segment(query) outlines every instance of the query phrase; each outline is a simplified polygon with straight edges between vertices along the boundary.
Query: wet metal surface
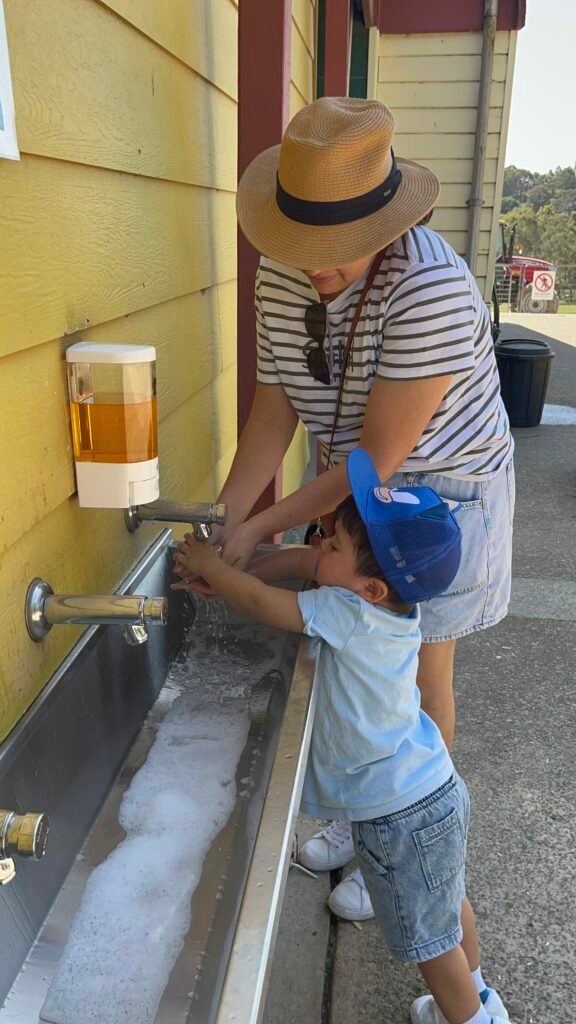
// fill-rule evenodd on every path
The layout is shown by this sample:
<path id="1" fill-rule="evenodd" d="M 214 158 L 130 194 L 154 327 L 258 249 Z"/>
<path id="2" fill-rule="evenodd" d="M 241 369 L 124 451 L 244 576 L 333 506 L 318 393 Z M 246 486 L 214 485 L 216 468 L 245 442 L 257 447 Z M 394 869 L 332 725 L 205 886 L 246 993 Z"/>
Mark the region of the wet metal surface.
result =
<path id="1" fill-rule="evenodd" d="M 159 726 L 170 710 L 179 679 L 187 679 L 199 706 L 216 700 L 249 712 L 248 737 L 236 770 L 236 801 L 229 819 L 210 847 L 191 901 L 191 925 L 154 1019 L 159 1024 L 192 1021 L 209 1022 L 237 1012 L 236 1021 L 260 1020 L 289 858 L 293 825 L 297 811 L 312 720 L 315 646 L 308 640 L 242 619 L 218 602 L 191 603 L 184 595 L 168 591 L 171 558 L 167 540 L 156 552 L 154 591 L 171 593 L 170 641 L 150 670 L 139 649 L 119 648 L 104 663 L 106 680 L 116 701 L 107 722 L 114 740 L 116 726 L 123 720 L 122 741 L 117 740 L 114 758 L 100 756 L 92 770 L 93 784 L 87 787 L 81 750 L 93 730 L 105 751 L 108 737 L 97 717 L 103 667 L 101 647 L 108 630 L 91 631 L 79 656 L 96 658 L 88 689 L 73 685 L 62 675 L 49 689 L 50 728 L 34 763 L 53 787 L 54 802 L 59 807 L 60 855 L 64 830 L 71 830 L 58 872 L 52 870 L 51 887 L 14 892 L 26 927 L 20 947 L 29 955 L 0 1012 L 0 1024 L 36 1024 L 90 874 L 125 838 L 117 817 L 124 793 L 147 757 Z M 22 754 L 29 751 L 30 739 L 24 730 L 13 744 L 13 765 L 17 771 Z M 16 958 L 0 968 L 5 994 L 20 967 Z M 63 774 L 55 766 L 70 740 L 76 758 Z M 132 681 L 121 701 L 115 666 L 119 666 Z M 97 702 L 83 719 L 73 701 L 91 698 Z M 64 801 L 57 791 L 73 788 L 76 804 Z M 72 658 L 66 667 L 77 685 L 78 662 Z M 41 905 L 35 919 L 28 913 L 35 897 Z M 105 802 L 83 847 L 83 840 L 105 797 Z M 42 918 L 55 895 L 56 901 L 40 930 Z M 142 728 L 145 701 L 153 705 Z M 14 907 L 5 924 L 14 932 Z M 61 730 L 61 743 L 54 746 L 55 726 Z M 135 692 L 142 698 L 135 712 L 132 704 Z M 120 655 L 137 658 L 133 669 Z M 77 802 L 83 800 L 84 811 L 76 818 Z M 29 725 L 33 732 L 38 720 L 32 714 Z M 168 652 L 174 660 L 167 678 Z M 225 1009 L 219 1008 L 222 989 Z M 158 590 L 158 571 L 164 586 Z M 0 785 L 6 788 L 9 771 Z"/>

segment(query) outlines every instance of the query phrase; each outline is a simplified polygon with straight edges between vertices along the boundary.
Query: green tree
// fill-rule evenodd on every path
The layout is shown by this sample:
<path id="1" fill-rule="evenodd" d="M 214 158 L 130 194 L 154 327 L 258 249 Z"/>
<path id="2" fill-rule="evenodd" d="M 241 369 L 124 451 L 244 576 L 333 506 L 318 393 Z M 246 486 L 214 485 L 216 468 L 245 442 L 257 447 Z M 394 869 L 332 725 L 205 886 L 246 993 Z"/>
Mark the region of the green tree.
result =
<path id="1" fill-rule="evenodd" d="M 515 244 L 516 248 L 521 247 L 524 255 L 538 255 L 540 240 L 540 225 L 537 216 L 532 207 L 525 205 L 514 208 L 504 219 L 510 228 L 516 227 Z"/>
<path id="2" fill-rule="evenodd" d="M 528 190 L 534 185 L 538 175 L 525 169 L 521 169 L 513 165 L 505 168 L 503 190 L 503 196 L 513 197 L 519 206 L 525 203 Z"/>
<path id="3" fill-rule="evenodd" d="M 537 216 L 540 232 L 540 251 L 538 255 L 547 260 L 557 265 L 561 264 L 576 265 L 576 213 L 564 214 L 559 213 L 551 206 L 541 208 Z"/>
<path id="4" fill-rule="evenodd" d="M 560 167 L 543 174 L 512 166 L 505 168 L 502 205 L 501 209 L 503 218 L 510 227 L 516 227 L 515 244 L 516 249 L 520 248 L 524 255 L 546 259 L 557 264 L 576 264 L 576 166 Z"/>

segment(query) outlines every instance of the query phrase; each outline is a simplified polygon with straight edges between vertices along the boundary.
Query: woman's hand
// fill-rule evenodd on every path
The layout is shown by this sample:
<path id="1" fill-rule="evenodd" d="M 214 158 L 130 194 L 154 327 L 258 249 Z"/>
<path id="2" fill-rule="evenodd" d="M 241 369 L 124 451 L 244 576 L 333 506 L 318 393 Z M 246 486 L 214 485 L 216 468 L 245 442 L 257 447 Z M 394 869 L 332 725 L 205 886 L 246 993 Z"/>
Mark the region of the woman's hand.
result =
<path id="1" fill-rule="evenodd" d="M 261 539 L 259 532 L 254 528 L 252 519 L 240 524 L 227 534 L 222 545 L 222 559 L 235 568 L 244 570 L 252 559 L 256 547 Z"/>

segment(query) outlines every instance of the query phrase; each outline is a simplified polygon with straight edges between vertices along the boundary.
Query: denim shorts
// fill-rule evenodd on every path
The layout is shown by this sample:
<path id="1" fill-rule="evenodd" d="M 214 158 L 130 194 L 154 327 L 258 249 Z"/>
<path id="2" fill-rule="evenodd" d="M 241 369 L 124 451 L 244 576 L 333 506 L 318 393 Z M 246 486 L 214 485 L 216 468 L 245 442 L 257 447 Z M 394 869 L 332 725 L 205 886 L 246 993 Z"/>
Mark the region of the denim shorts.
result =
<path id="1" fill-rule="evenodd" d="M 462 939 L 461 906 L 465 893 L 465 862 L 469 812 L 468 791 L 462 779 L 455 772 L 450 779 L 432 794 L 403 810 L 374 820 L 352 823 L 354 845 L 376 916 L 391 954 L 399 961 L 420 963 L 438 956 L 455 947 Z"/>
<path id="2" fill-rule="evenodd" d="M 390 486 L 405 486 L 424 485 L 432 487 L 440 496 L 461 502 L 461 507 L 455 514 L 462 531 L 462 555 L 459 570 L 450 587 L 444 594 L 420 604 L 422 641 L 430 643 L 456 639 L 494 625 L 506 616 L 510 598 L 511 578 L 512 536 L 515 495 L 514 465 L 512 459 L 487 481 L 477 481 L 424 473 L 396 473 L 386 484 Z"/>

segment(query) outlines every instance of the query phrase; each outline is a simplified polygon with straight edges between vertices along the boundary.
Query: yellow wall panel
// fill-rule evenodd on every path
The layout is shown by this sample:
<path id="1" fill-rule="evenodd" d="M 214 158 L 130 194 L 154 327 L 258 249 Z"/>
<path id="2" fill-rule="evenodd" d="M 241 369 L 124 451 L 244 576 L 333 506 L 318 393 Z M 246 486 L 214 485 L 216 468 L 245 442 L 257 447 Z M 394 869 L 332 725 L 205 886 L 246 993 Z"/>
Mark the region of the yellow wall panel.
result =
<path id="1" fill-rule="evenodd" d="M 0 161 L 0 192 L 4 198 L 0 208 L 0 277 L 4 283 L 0 295 L 1 355 L 84 329 L 89 326 L 235 277 L 236 224 L 233 194 L 144 178 L 28 156 L 20 162 Z"/>
<path id="2" fill-rule="evenodd" d="M 0 598 L 0 738 L 9 731 L 64 658 L 80 631 L 71 627 L 55 628 L 42 644 L 32 644 L 25 631 L 23 611 L 26 586 L 34 575 L 44 576 L 59 592 L 112 592 L 162 527 L 147 523 L 133 536 L 126 530 L 122 511 L 79 509 L 76 498 L 68 418 L 64 355 L 67 346 L 80 338 L 116 342 L 149 342 L 157 347 L 159 382 L 159 444 L 162 493 L 180 499 L 215 497 L 233 457 L 236 432 L 236 223 L 234 205 L 236 144 L 237 9 L 230 0 L 109 0 L 5 0 L 22 162 L 0 161 L 0 400 L 4 412 L 0 454 L 2 492 Z"/>
<path id="3" fill-rule="evenodd" d="M 313 60 L 315 59 L 316 31 L 316 12 L 314 4 L 309 0 L 292 0 L 292 17 L 297 29 L 305 44 L 307 49 Z"/>
<path id="4" fill-rule="evenodd" d="M 394 110 L 401 107 L 440 108 L 477 107 L 479 91 L 479 85 L 477 81 L 437 83 L 439 82 L 428 83 L 420 81 L 412 83 L 385 83 L 386 103 Z M 504 84 L 500 82 L 495 82 L 492 88 L 491 95 L 491 105 L 502 104 L 504 93 Z"/>
<path id="5" fill-rule="evenodd" d="M 291 30 L 291 79 L 301 96 L 309 103 L 315 96 L 314 78 L 314 65 L 311 55 L 293 20 Z"/>
<path id="6" fill-rule="evenodd" d="M 237 98 L 237 6 L 229 0 L 99 0 L 102 4 L 114 11 L 218 87 L 233 97 Z"/>
<path id="7" fill-rule="evenodd" d="M 0 433 L 0 459 L 2 487 L 2 513 L 0 517 L 0 554 L 13 544 L 27 531 L 64 501 L 75 489 L 68 411 L 66 376 L 61 344 L 55 342 L 38 347 L 32 353 L 25 351 L 0 360 L 0 405 L 2 409 L 2 429 Z"/>
<path id="8" fill-rule="evenodd" d="M 0 553 L 75 491 L 64 355 L 68 342 L 55 341 L 0 359 L 0 400 L 5 428 L 0 434 L 0 463 L 3 469 L 2 503 L 4 512 L 0 520 Z M 127 344 L 143 343 L 155 345 L 157 353 L 158 387 L 158 416 L 161 421 L 236 362 L 235 281 L 199 293 L 182 297 L 107 323 L 82 333 L 82 339 Z"/>
<path id="9" fill-rule="evenodd" d="M 398 108 L 394 111 L 397 133 L 424 133 L 429 132 L 450 134 L 459 133 L 474 133 L 476 125 L 477 115 L 476 109 L 471 107 L 445 109 L 441 108 Z M 502 111 L 500 107 L 490 108 L 488 127 L 489 132 L 499 132 L 502 124 Z M 385 87 L 378 96 L 386 102 L 386 92 Z"/>
<path id="10" fill-rule="evenodd" d="M 198 483 L 209 475 L 213 467 L 236 442 L 236 367 L 231 366 L 213 382 L 176 409 L 159 424 L 159 447 L 161 490 L 163 497 L 182 499 L 201 497 L 197 492 Z M 215 494 L 205 496 L 206 500 L 213 499 Z"/>
<path id="11" fill-rule="evenodd" d="M 290 118 L 316 97 L 316 32 L 317 12 L 314 0 L 292 0 L 291 53 Z M 308 461 L 308 445 L 305 431 L 299 427 L 283 462 L 282 491 L 284 497 L 299 486 Z"/>
<path id="12" fill-rule="evenodd" d="M 397 126 L 396 151 L 406 157 L 422 161 L 438 174 L 442 187 L 432 223 L 462 255 L 466 253 L 469 213 L 466 204 L 471 192 L 482 44 L 482 34 L 478 33 L 428 34 L 398 36 L 370 35 L 371 92 L 389 105 L 395 113 Z M 481 231 L 478 252 L 483 254 L 494 251 L 502 188 L 500 164 L 503 154 L 509 114 L 509 93 L 514 61 L 515 33 L 499 32 L 496 36 L 490 99 L 483 196 L 485 205 L 481 213 Z M 476 277 L 486 297 L 491 286 L 486 276 L 486 260 L 478 264 Z"/>
<path id="13" fill-rule="evenodd" d="M 381 36 L 380 51 L 383 55 L 390 54 L 397 56 L 467 55 L 481 54 L 482 44 L 482 33 L 469 33 L 450 33 L 446 34 L 436 33 L 417 34 L 390 36 Z M 509 47 L 509 31 L 498 31 L 495 38 L 495 54 L 507 54 Z"/>
<path id="14" fill-rule="evenodd" d="M 425 132 L 421 133 L 398 133 L 396 137 L 396 144 L 398 152 L 410 159 L 421 160 L 426 162 L 428 158 L 435 159 L 472 159 L 474 150 L 474 137 L 473 133 L 463 134 L 437 134 Z M 500 136 L 496 133 L 490 133 L 487 137 L 486 153 L 488 158 L 494 159 L 498 157 Z"/>
<path id="15" fill-rule="evenodd" d="M 41 644 L 33 644 L 26 633 L 23 614 L 25 593 L 28 582 L 35 576 L 46 578 L 56 591 L 77 593 L 112 592 L 136 559 L 149 545 L 158 531 L 154 524 L 145 524 L 132 536 L 126 530 L 122 511 L 79 509 L 75 497 L 65 501 L 35 525 L 34 529 L 22 534 L 3 556 L 0 580 L 0 629 L 3 639 L 0 655 L 0 739 L 11 728 L 56 668 L 80 632 L 70 627 L 56 627 Z M 231 366 L 213 385 L 205 388 L 161 423 L 159 433 L 162 492 L 168 497 L 213 499 L 215 492 L 204 496 L 198 489 L 197 481 L 209 479 L 218 465 L 222 473 L 226 458 L 230 463 L 235 441 L 235 369 Z"/>
<path id="16" fill-rule="evenodd" d="M 45 0 L 29 5 L 11 3 L 7 11 L 20 150 L 24 152 L 235 191 L 236 184 L 236 104 L 180 62 L 96 3 L 77 4 L 77 0 Z M 70 31 L 61 33 L 62 23 L 70 25 Z"/>
<path id="17" fill-rule="evenodd" d="M 296 432 L 284 461 L 282 485 L 282 496 L 286 497 L 300 487 L 303 475 L 309 460 L 309 434 L 301 422 L 297 428 Z"/>
<path id="18" fill-rule="evenodd" d="M 290 87 L 290 119 L 292 119 L 299 110 L 306 106 L 306 101 L 300 94 L 294 85 L 291 82 Z"/>
<path id="19" fill-rule="evenodd" d="M 399 56 L 384 55 L 379 59 L 379 81 L 402 83 L 425 82 L 425 83 L 476 82 L 480 81 L 480 72 L 481 56 L 446 55 L 428 56 Z M 506 55 L 502 54 L 494 56 L 492 80 L 504 82 L 506 74 Z"/>

